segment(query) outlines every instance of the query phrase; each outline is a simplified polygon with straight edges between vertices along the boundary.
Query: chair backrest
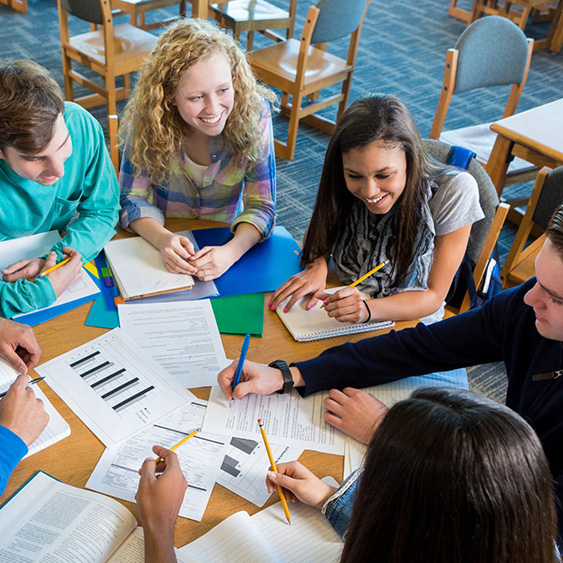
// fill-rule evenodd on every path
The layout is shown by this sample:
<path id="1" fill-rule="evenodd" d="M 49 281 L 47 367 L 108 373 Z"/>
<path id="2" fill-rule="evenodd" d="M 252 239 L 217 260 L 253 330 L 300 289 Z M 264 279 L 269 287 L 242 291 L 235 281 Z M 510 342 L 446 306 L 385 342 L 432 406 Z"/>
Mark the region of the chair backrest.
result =
<path id="1" fill-rule="evenodd" d="M 490 16 L 477 20 L 465 29 L 456 43 L 454 48 L 459 51 L 454 93 L 460 93 L 482 87 L 516 84 L 521 83 L 525 76 L 526 72 L 528 53 L 528 45 L 526 36 L 514 23 L 507 19 L 499 16 Z"/>
<path id="2" fill-rule="evenodd" d="M 467 253 L 470 259 L 476 264 L 493 222 L 499 202 L 498 194 L 490 178 L 482 166 L 473 158 L 467 171 L 474 177 L 477 183 L 479 191 L 479 199 L 485 218 L 473 224 L 468 242 Z M 440 163 L 447 164 L 449 155 L 452 148 L 450 144 L 440 141 L 425 139 L 423 142 L 425 149 L 430 156 Z"/>
<path id="3" fill-rule="evenodd" d="M 316 44 L 328 42 L 351 35 L 360 25 L 366 8 L 367 0 L 321 0 L 315 5 L 319 10 L 318 18 L 312 36 L 311 43 Z"/>
<path id="4" fill-rule="evenodd" d="M 555 210 L 563 201 L 563 166 L 550 171 L 545 178 L 541 192 L 538 197 L 537 204 L 532 216 L 532 221 L 538 225 L 544 230 L 546 230 L 552 215 Z"/>
<path id="5" fill-rule="evenodd" d="M 99 25 L 103 25 L 104 21 L 103 7 L 105 4 L 111 14 L 111 7 L 108 0 L 60 0 L 61 5 L 65 11 L 76 17 L 85 21 Z"/>

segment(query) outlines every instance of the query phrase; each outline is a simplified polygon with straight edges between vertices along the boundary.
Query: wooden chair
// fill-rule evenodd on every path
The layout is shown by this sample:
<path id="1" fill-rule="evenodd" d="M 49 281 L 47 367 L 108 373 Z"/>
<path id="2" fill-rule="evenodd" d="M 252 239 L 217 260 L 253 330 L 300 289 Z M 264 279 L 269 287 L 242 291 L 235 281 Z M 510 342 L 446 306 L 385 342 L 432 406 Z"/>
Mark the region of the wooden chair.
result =
<path id="1" fill-rule="evenodd" d="M 310 8 L 300 41 L 291 38 L 284 42 L 254 51 L 248 55 L 253 69 L 260 80 L 282 91 L 281 108 L 282 113 L 289 116 L 287 143 L 275 140 L 276 155 L 289 160 L 293 159 L 300 120 L 332 135 L 335 122 L 314 114 L 330 105 L 338 103 L 338 118 L 345 111 L 348 101 L 355 62 L 363 20 L 370 0 L 320 0 L 317 5 Z M 347 60 L 342 59 L 326 52 L 323 45 L 321 49 L 317 44 L 323 44 L 350 35 Z M 342 82 L 341 92 L 323 99 L 317 99 L 316 95 L 320 90 Z M 301 105 L 305 96 L 316 101 L 306 105 Z"/>
<path id="2" fill-rule="evenodd" d="M 239 41 L 241 32 L 247 32 L 247 40 L 246 47 L 247 51 L 251 51 L 253 47 L 254 32 L 257 31 L 277 42 L 285 40 L 282 36 L 272 30 L 287 29 L 285 39 L 289 39 L 293 36 L 297 4 L 297 0 L 290 0 L 288 10 L 284 10 L 264 0 L 230 0 L 209 5 L 211 15 L 221 26 L 231 29 L 235 38 Z"/>
<path id="3" fill-rule="evenodd" d="M 113 18 L 109 0 L 58 0 L 60 33 L 61 41 L 63 70 L 66 99 L 78 103 L 87 109 L 106 103 L 109 116 L 117 115 L 116 100 L 128 98 L 131 91 L 131 73 L 139 69 L 145 57 L 157 43 L 157 37 L 128 24 L 113 25 Z M 87 22 L 99 25 L 101 29 L 70 37 L 68 13 Z M 104 87 L 72 69 L 72 61 L 76 61 L 85 67 L 101 75 L 104 81 Z M 73 81 L 93 91 L 93 94 L 75 98 Z M 111 138 L 113 127 L 109 121 L 110 146 L 116 145 L 118 140 Z M 123 76 L 123 87 L 116 88 L 115 79 L 119 76 Z"/>
<path id="4" fill-rule="evenodd" d="M 509 205 L 500 202 L 494 185 L 483 168 L 477 161 L 472 160 L 467 170 L 476 180 L 479 191 L 479 202 L 485 216 L 483 219 L 473 224 L 470 235 L 467 248 L 467 254 L 472 263 L 474 263 L 473 276 L 476 288 L 480 287 L 492 252 L 509 210 Z M 448 164 L 452 145 L 444 142 L 433 140 L 424 140 L 423 144 L 428 154 L 435 160 L 443 164 Z M 449 312 L 459 313 L 470 309 L 471 303 L 469 293 L 467 292 L 458 311 L 448 304 L 447 308 Z"/>
<path id="5" fill-rule="evenodd" d="M 534 50 L 540 50 L 548 48 L 552 49 L 553 36 L 556 32 L 557 26 L 563 10 L 563 0 L 557 0 L 557 7 L 554 9 L 545 6 L 547 0 L 475 0 L 473 4 L 469 23 L 473 22 L 485 15 L 493 15 L 508 18 L 516 24 L 523 31 L 531 15 L 543 9 L 547 14 L 542 17 L 552 20 L 548 34 L 545 38 L 536 39 L 534 45 Z M 521 9 L 513 9 L 513 6 L 517 6 Z"/>
<path id="6" fill-rule="evenodd" d="M 130 24 L 144 30 L 149 30 L 165 26 L 179 18 L 168 18 L 165 20 L 156 22 L 149 24 L 146 23 L 146 12 L 175 5 L 179 5 L 179 17 L 186 17 L 186 0 L 111 0 L 111 5 L 114 10 L 119 10 L 121 14 L 129 14 L 130 18 Z"/>
<path id="7" fill-rule="evenodd" d="M 28 9 L 28 0 L 0 0 L 0 4 L 3 4 L 15 10 L 23 13 L 27 13 Z"/>
<path id="8" fill-rule="evenodd" d="M 501 277 L 505 288 L 513 287 L 522 283 L 534 276 L 534 262 L 546 238 L 545 232 L 538 237 L 524 249 L 530 235 L 535 227 L 545 231 L 549 223 L 552 214 L 558 205 L 563 202 L 563 167 L 552 170 L 547 167 L 543 167 L 538 174 L 530 198 L 525 214 L 519 227 L 501 273 Z"/>
<path id="9" fill-rule="evenodd" d="M 452 96 L 484 87 L 512 85 L 502 118 L 515 114 L 528 74 L 533 48 L 533 40 L 527 38 L 517 26 L 505 18 L 495 17 L 488 17 L 476 21 L 463 32 L 453 49 L 447 51 L 443 85 L 430 133 L 430 139 L 438 139 L 451 144 L 465 147 L 475 152 L 480 163 L 486 165 L 497 135 L 490 130 L 490 122 L 448 131 L 442 131 Z M 517 175 L 520 182 L 533 178 L 535 169 L 531 164 L 516 157 L 509 167 L 509 178 L 513 179 Z"/>
<path id="10" fill-rule="evenodd" d="M 118 115 L 108 115 L 108 133 L 110 141 L 109 150 L 112 163 L 116 172 L 116 175 L 119 176 L 120 162 L 119 156 L 118 139 Z"/>

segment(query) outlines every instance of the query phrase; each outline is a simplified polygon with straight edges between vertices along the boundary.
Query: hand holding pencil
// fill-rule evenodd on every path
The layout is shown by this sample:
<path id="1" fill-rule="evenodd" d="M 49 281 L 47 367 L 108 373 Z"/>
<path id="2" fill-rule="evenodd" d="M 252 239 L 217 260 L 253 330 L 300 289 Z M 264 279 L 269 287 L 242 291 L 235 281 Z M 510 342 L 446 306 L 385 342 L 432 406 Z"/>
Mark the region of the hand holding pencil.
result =
<path id="1" fill-rule="evenodd" d="M 47 268 L 40 273 L 39 277 L 47 276 L 52 285 L 56 295 L 58 297 L 73 283 L 82 277 L 82 265 L 81 256 L 79 252 L 69 247 L 64 247 L 63 252 L 67 258 L 55 264 L 51 252 L 46 264 Z"/>
<path id="2" fill-rule="evenodd" d="M 367 303 L 360 292 L 356 288 L 360 283 L 388 264 L 390 260 L 385 261 L 363 275 L 348 286 L 332 294 L 324 294 L 323 307 L 329 316 L 341 322 L 361 323 L 368 322 L 371 318 L 371 312 Z"/>

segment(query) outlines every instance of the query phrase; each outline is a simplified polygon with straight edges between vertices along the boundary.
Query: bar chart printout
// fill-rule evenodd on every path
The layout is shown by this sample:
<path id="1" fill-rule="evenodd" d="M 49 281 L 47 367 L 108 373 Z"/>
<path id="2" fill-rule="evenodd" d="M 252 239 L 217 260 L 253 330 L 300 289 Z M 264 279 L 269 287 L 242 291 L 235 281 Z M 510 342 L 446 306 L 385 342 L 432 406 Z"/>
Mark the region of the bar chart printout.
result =
<path id="1" fill-rule="evenodd" d="M 112 446 L 157 420 L 193 397 L 191 393 L 172 380 L 164 370 L 149 357 L 120 329 L 116 329 L 37 368 L 37 372 L 48 377 L 49 384 L 102 442 L 108 447 Z"/>

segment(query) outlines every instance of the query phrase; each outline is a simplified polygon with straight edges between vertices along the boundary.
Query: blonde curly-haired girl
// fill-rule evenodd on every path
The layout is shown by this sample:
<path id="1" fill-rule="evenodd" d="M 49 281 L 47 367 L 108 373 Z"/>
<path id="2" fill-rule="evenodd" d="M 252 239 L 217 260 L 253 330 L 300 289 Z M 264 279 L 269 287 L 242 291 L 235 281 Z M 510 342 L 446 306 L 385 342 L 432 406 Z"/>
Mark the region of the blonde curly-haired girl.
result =
<path id="1" fill-rule="evenodd" d="M 121 192 L 121 225 L 136 232 L 160 250 L 163 261 L 169 271 L 190 274 L 206 280 L 217 278 L 255 244 L 269 236 L 274 225 L 275 207 L 275 160 L 269 101 L 273 101 L 274 95 L 256 82 L 243 51 L 232 37 L 212 23 L 194 19 L 184 19 L 170 26 L 163 34 L 143 65 L 135 91 L 124 112 L 120 134 L 123 145 L 123 157 L 119 180 Z M 163 226 L 165 217 L 201 218 L 231 223 L 234 237 L 221 247 L 205 247 L 196 252 L 188 238 L 173 234 Z"/>

